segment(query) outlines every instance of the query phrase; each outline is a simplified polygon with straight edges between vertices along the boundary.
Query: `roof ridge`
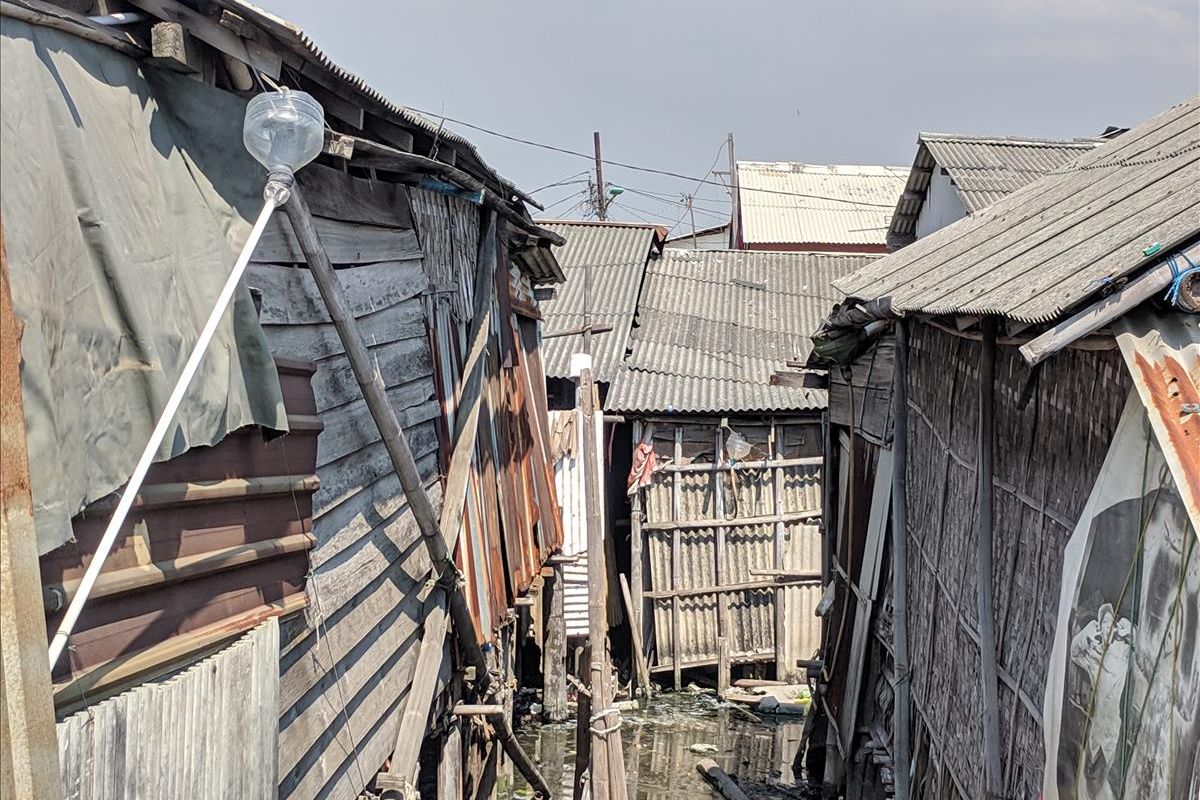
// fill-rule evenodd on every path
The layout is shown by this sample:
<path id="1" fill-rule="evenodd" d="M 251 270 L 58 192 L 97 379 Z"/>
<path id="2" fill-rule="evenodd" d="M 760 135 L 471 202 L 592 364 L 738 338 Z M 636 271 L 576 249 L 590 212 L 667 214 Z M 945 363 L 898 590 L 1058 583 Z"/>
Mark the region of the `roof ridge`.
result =
<path id="1" fill-rule="evenodd" d="M 972 143 L 991 143 L 1005 145 L 1049 146 L 1054 147 L 1078 147 L 1082 149 L 1105 143 L 1109 140 L 1097 137 L 1039 137 L 962 134 L 923 131 L 918 133 L 918 144 L 926 140 L 971 142 Z"/>

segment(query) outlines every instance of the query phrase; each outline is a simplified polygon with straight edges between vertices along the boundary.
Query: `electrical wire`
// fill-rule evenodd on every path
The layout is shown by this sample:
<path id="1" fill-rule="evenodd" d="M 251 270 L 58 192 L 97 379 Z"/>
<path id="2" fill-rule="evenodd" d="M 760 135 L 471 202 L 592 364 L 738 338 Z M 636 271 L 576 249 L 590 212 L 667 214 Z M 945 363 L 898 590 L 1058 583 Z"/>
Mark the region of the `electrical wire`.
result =
<path id="1" fill-rule="evenodd" d="M 538 188 L 526 193 L 532 195 L 547 189 L 558 186 L 571 185 L 588 182 L 585 180 L 574 180 L 578 178 L 585 178 L 590 174 L 586 171 L 581 171 L 565 177 L 557 181 Z"/>
<path id="2" fill-rule="evenodd" d="M 444 115 L 426 111 L 409 106 L 410 110 L 433 118 L 437 118 L 505 140 L 562 154 L 594 161 L 595 155 L 506 134 Z M 739 186 L 739 193 L 753 192 L 828 201 L 863 207 L 875 207 L 893 210 L 896 204 L 873 203 L 842 198 L 756 187 Z M 673 171 L 641 166 L 602 158 L 601 163 L 609 166 L 696 182 L 698 186 L 711 185 L 726 188 L 725 182 L 708 180 L 711 170 L 702 178 L 698 178 Z"/>

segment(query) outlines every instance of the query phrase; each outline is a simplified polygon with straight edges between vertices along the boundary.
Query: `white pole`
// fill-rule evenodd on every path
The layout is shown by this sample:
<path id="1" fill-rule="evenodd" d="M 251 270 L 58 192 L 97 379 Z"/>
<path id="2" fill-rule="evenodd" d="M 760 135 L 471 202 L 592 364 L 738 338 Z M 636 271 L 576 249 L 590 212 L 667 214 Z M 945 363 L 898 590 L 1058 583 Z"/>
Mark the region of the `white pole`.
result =
<path id="1" fill-rule="evenodd" d="M 247 241 L 240 254 L 193 349 L 122 495 L 112 518 L 56 632 L 49 649 L 50 669 L 54 669 L 120 530 L 123 525 L 148 471 L 170 427 L 245 270 L 252 254 L 277 204 L 275 197 L 268 196 Z"/>

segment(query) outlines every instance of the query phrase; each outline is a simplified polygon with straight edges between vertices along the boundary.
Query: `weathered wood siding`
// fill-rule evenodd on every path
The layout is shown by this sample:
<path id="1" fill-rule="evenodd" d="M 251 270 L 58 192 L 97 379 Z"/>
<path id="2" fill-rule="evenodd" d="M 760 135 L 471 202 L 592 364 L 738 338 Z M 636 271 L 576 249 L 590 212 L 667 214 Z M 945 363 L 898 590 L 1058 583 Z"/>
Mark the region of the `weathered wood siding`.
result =
<path id="1" fill-rule="evenodd" d="M 1004 790 L 1007 798 L 1039 797 L 1043 774 L 1042 700 L 1058 605 L 1063 548 L 1083 508 L 1110 443 L 1131 383 L 1118 353 L 1066 350 L 1034 369 L 1027 366 L 1014 348 L 1001 347 L 997 358 L 995 480 L 994 585 Z M 909 365 L 908 558 L 909 631 L 915 728 L 914 752 L 923 750 L 914 797 L 981 796 L 983 767 L 977 614 L 975 476 L 979 343 L 925 325 L 913 324 Z M 881 661 L 891 637 L 887 602 L 876 626 L 881 644 L 867 674 L 891 667 Z M 890 691 L 884 686 L 877 703 L 890 705 Z M 877 710 L 874 716 L 886 725 L 890 716 Z"/>
<path id="2" fill-rule="evenodd" d="M 312 381 L 317 414 L 324 426 L 317 445 L 317 472 L 321 485 L 313 499 L 314 544 L 308 588 L 309 608 L 304 617 L 285 622 L 280 664 L 279 735 L 279 797 L 353 798 L 367 784 L 392 750 L 400 706 L 410 683 L 421 617 L 420 589 L 431 565 L 404 496 L 324 304 L 293 243 L 287 221 L 279 215 L 271 238 L 257 252 L 245 280 L 263 293 L 261 319 L 273 353 L 312 360 L 318 367 Z M 318 216 L 318 228 L 425 479 L 437 501 L 439 489 L 438 403 L 422 298 L 429 285 L 415 231 L 397 226 L 408 220 L 407 211 L 389 220 L 389 210 L 369 203 L 375 195 L 356 182 L 344 203 L 324 202 L 321 210 L 341 218 Z M 402 191 L 388 193 L 389 202 L 407 202 Z M 325 199 L 338 197 L 335 185 Z"/>
<path id="3" fill-rule="evenodd" d="M 238 798 L 266 800 L 276 797 L 277 710 L 279 694 L 279 623 L 272 617 L 229 646 L 162 683 L 147 683 L 68 717 L 57 725 L 64 800 L 123 800 L 127 798 Z"/>

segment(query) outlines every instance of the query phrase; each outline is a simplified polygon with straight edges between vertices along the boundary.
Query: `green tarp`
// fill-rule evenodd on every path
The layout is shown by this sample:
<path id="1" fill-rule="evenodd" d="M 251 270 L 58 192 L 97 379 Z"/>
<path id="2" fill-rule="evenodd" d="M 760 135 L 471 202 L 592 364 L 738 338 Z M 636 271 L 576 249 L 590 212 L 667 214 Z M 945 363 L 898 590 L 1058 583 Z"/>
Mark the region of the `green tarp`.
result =
<path id="1" fill-rule="evenodd" d="M 127 480 L 248 232 L 264 175 L 240 147 L 240 100 L 186 77 L 150 71 L 123 54 L 58 31 L 3 18 L 0 54 L 0 201 L 15 311 L 24 324 L 21 376 L 39 553 L 45 553 L 71 539 L 70 519 L 87 504 L 118 489 Z M 251 424 L 282 432 L 287 425 L 277 376 L 249 294 L 243 287 L 221 326 L 158 458 L 167 459 L 193 447 L 215 444 L 232 431 Z"/>

